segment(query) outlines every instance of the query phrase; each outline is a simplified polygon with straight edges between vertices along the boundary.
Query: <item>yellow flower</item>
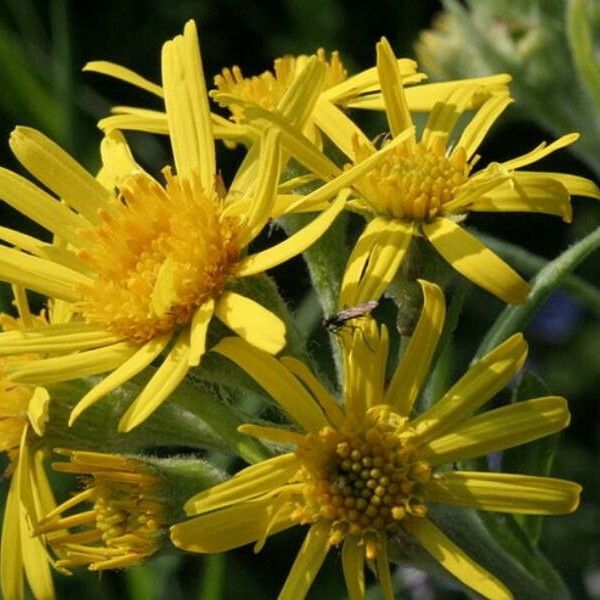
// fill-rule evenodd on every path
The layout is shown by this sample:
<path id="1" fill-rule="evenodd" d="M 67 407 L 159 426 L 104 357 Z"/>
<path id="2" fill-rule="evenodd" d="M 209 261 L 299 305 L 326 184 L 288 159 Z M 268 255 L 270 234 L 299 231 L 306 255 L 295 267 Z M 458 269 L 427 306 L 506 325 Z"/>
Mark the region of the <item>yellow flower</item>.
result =
<path id="1" fill-rule="evenodd" d="M 512 101 L 507 91 L 497 90 L 486 98 L 456 140 L 455 127 L 464 113 L 478 104 L 473 100 L 482 97 L 481 83 L 476 80 L 465 80 L 445 89 L 447 94 L 433 105 L 421 138 L 417 139 L 411 113 L 412 108 L 395 56 L 385 38 L 377 46 L 377 66 L 384 108 L 391 136 L 383 138 L 380 149 L 348 118 L 337 108 L 330 106 L 331 122 L 336 124 L 328 129 L 329 138 L 353 161 L 352 173 L 367 161 L 371 161 L 369 170 L 351 181 L 355 194 L 348 202 L 348 207 L 364 215 L 370 221 L 356 243 L 348 261 L 342 284 L 339 307 L 352 306 L 380 297 L 394 277 L 414 236 L 425 237 L 452 267 L 478 285 L 509 303 L 522 303 L 530 290 L 528 284 L 502 260 L 458 224 L 470 212 L 539 212 L 561 216 L 568 223 L 571 219 L 570 194 L 600 198 L 600 191 L 594 183 L 582 177 L 560 173 L 527 171 L 522 168 L 575 141 L 578 134 L 566 135 L 548 146 L 542 144 L 527 154 L 473 171 L 480 157 L 475 154 L 488 130 L 501 113 Z M 348 185 L 345 173 L 336 186 L 335 179 L 303 199 L 298 199 L 288 210 L 314 210 L 323 207 L 329 193 L 336 193 L 341 184 Z M 299 159 L 322 178 L 328 179 L 323 169 L 316 170 L 316 160 L 309 165 L 305 157 Z"/>
<path id="2" fill-rule="evenodd" d="M 37 435 L 43 434 L 49 397 L 45 388 L 21 385 L 8 380 L 5 375 L 7 365 L 23 359 L 23 357 L 12 357 L 0 360 L 0 450 L 7 453 L 11 463 L 3 477 L 10 477 L 10 485 L 5 505 L 0 546 L 0 586 L 4 598 L 17 600 L 25 598 L 24 575 L 35 598 L 47 600 L 54 597 L 54 589 L 50 570 L 51 560 L 46 552 L 44 540 L 33 536 L 32 529 L 41 514 L 55 506 L 53 496 L 43 467 L 44 451 L 36 446 Z M 19 292 L 17 298 L 22 317 L 18 320 L 6 315 L 0 315 L 0 319 L 3 329 L 19 331 L 26 323 L 33 327 L 45 326 L 44 319 L 31 315 L 26 307 L 23 294 Z"/>
<path id="3" fill-rule="evenodd" d="M 164 536 L 163 525 L 167 510 L 165 502 L 161 498 L 161 478 L 142 462 L 132 458 L 102 453 L 65 450 L 56 451 L 69 457 L 69 462 L 62 461 L 52 464 L 55 471 L 78 475 L 86 481 L 86 488 L 40 518 L 35 534 L 55 534 L 48 545 L 60 556 L 56 563 L 58 568 L 69 569 L 85 565 L 92 571 L 130 567 L 140 563 L 157 551 Z M 91 508 L 65 516 L 64 513 L 87 503 L 92 504 Z"/>
<path id="4" fill-rule="evenodd" d="M 284 409 L 298 429 L 248 424 L 241 427 L 243 432 L 269 442 L 291 446 L 293 450 L 244 469 L 229 480 L 191 498 L 184 507 L 188 515 L 195 518 L 171 527 L 171 538 L 176 546 L 194 552 L 222 552 L 254 541 L 260 549 L 267 536 L 296 525 L 309 524 L 308 533 L 279 598 L 295 600 L 304 597 L 331 546 L 342 545 L 341 554 L 346 585 L 351 599 L 365 598 L 364 560 L 373 561 L 385 598 L 394 598 L 388 562 L 388 538 L 409 535 L 457 578 L 483 596 L 496 600 L 512 597 L 508 590 L 455 544 L 427 517 L 430 504 L 441 503 L 500 512 L 545 515 L 571 512 L 577 507 L 580 488 L 576 483 L 550 478 L 490 472 L 452 471 L 443 465 L 499 451 L 559 431 L 569 423 L 569 413 L 564 397 L 538 398 L 473 415 L 515 376 L 525 361 L 527 348 L 521 334 L 514 335 L 475 364 L 436 404 L 415 418 L 411 417 L 414 403 L 422 387 L 444 322 L 445 306 L 440 288 L 421 280 L 425 304 L 414 334 L 389 383 L 385 384 L 388 332 L 367 316 L 345 347 L 345 375 L 342 406 L 302 362 L 288 356 L 279 360 L 234 338 L 223 339 L 215 349 L 249 373 Z"/>
<path id="5" fill-rule="evenodd" d="M 0 237 L 20 250 L 0 246 L 0 278 L 72 304 L 75 315 L 71 323 L 51 325 L 43 330 L 0 334 L 0 355 L 34 351 L 52 354 L 50 358 L 11 365 L 7 373 L 17 382 L 47 384 L 110 371 L 73 409 L 70 424 L 86 408 L 144 369 L 166 350 L 159 368 L 119 422 L 119 429 L 126 432 L 141 423 L 162 403 L 205 352 L 207 330 L 213 315 L 251 343 L 274 354 L 285 346 L 285 326 L 281 320 L 258 303 L 229 289 L 235 279 L 260 273 L 305 250 L 322 235 L 342 208 L 343 198 L 286 241 L 256 254 L 247 254 L 248 245 L 260 233 L 269 218 L 280 171 L 280 150 L 276 132 L 264 132 L 243 164 L 228 194 L 224 191 L 215 162 L 215 148 L 195 29 L 190 22 L 182 35 L 165 44 L 162 55 L 165 98 L 176 171 L 164 170 L 165 185 L 160 184 L 135 163 L 122 136 L 117 132 L 108 133 L 102 144 L 103 167 L 96 180 L 55 144 L 36 131 L 20 127 L 11 135 L 10 146 L 21 163 L 63 202 L 13 172 L 0 169 L 0 197 L 69 244 L 58 248 L 4 228 Z"/>

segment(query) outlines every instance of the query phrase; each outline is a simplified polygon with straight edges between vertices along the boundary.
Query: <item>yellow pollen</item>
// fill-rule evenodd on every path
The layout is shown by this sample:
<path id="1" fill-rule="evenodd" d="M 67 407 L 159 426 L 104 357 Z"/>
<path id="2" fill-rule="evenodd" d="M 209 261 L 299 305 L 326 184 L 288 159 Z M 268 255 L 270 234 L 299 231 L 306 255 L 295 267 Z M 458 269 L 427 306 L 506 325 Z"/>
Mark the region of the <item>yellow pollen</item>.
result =
<path id="1" fill-rule="evenodd" d="M 427 510 L 421 492 L 423 484 L 431 478 L 431 466 L 419 459 L 399 434 L 406 428 L 406 420 L 392 414 L 367 414 L 361 426 L 343 425 L 339 431 L 327 426 L 317 434 L 308 434 L 295 452 L 302 464 L 300 480 L 304 482 L 302 499 L 298 501 L 294 517 L 299 522 L 314 522 L 322 517 L 332 522 L 330 544 L 338 544 L 347 533 L 358 534 L 392 532 L 398 529 L 402 520 L 410 516 L 424 516 Z"/>
<path id="2" fill-rule="evenodd" d="M 266 71 L 260 75 L 245 78 L 238 66 L 223 69 L 221 74 L 215 76 L 214 81 L 217 91 L 227 93 L 238 97 L 243 100 L 251 101 L 270 111 L 275 109 L 293 80 L 301 71 L 310 57 L 302 55 L 297 57 L 291 56 L 285 56 L 274 61 L 274 72 Z M 337 51 L 332 52 L 329 61 L 325 52 L 322 48 L 315 53 L 318 59 L 327 66 L 327 70 L 323 89 L 327 89 L 343 81 L 348 77 Z M 232 104 L 228 106 L 232 114 L 232 119 L 238 122 L 243 121 L 244 113 L 242 106 Z"/>
<path id="3" fill-rule="evenodd" d="M 456 148 L 450 157 L 446 157 L 446 146 L 443 138 L 438 138 L 427 147 L 422 143 L 415 146 L 401 145 L 390 151 L 371 171 L 356 181 L 355 186 L 377 213 L 386 215 L 396 218 L 422 222 L 431 220 L 441 213 L 445 204 L 454 199 L 455 191 L 467 181 L 471 167 L 462 148 Z M 357 162 L 366 158 L 370 155 L 369 149 L 354 142 Z"/>
<path id="4" fill-rule="evenodd" d="M 197 176 L 186 179 L 171 174 L 170 169 L 165 169 L 166 187 L 162 186 L 145 174 L 138 174 L 127 179 L 121 187 L 119 199 L 100 215 L 104 223 L 95 229 L 80 232 L 91 242 L 77 254 L 97 275 L 92 285 L 82 286 L 79 307 L 88 322 L 97 323 L 133 342 L 145 342 L 188 321 L 196 308 L 206 300 L 217 297 L 231 274 L 240 253 L 237 221 L 222 215 L 222 202 L 216 191 L 203 189 Z"/>

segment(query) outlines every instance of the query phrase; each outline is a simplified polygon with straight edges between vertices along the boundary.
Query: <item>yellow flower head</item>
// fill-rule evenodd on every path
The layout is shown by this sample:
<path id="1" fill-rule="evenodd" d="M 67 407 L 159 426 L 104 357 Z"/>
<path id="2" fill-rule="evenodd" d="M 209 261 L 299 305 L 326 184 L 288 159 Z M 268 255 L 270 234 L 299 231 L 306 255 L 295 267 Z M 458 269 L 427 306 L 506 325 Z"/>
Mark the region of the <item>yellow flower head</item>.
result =
<path id="1" fill-rule="evenodd" d="M 92 571 L 130 567 L 140 563 L 157 551 L 164 536 L 163 526 L 167 503 L 161 498 L 161 478 L 143 463 L 133 458 L 93 452 L 59 450 L 70 460 L 53 463 L 54 470 L 79 475 L 86 483 L 86 488 L 43 516 L 36 528 L 36 535 L 61 533 L 51 539 L 49 544 L 53 551 L 58 554 L 57 568 L 69 569 L 85 565 Z M 64 514 L 85 504 L 92 504 L 84 511 Z"/>
<path id="2" fill-rule="evenodd" d="M 531 152 L 501 163 L 492 163 L 481 169 L 474 168 L 480 159 L 476 152 L 490 127 L 512 100 L 506 88 L 486 86 L 485 79 L 437 84 L 406 88 L 394 54 L 385 38 L 377 46 L 377 68 L 381 90 L 379 104 L 371 100 L 369 107 L 385 110 L 390 134 L 382 138 L 379 149 L 354 123 L 335 107 L 329 106 L 330 122 L 336 124 L 327 130 L 330 138 L 353 162 L 344 173 L 311 194 L 293 204 L 291 210 L 318 210 L 328 196 L 337 193 L 340 185 L 352 185 L 354 192 L 347 205 L 364 215 L 369 222 L 351 253 L 342 284 L 339 307 L 352 306 L 379 298 L 393 280 L 414 236 L 425 237 L 452 267 L 475 283 L 509 303 L 522 303 L 530 290 L 528 284 L 502 260 L 459 225 L 468 212 L 538 212 L 556 215 L 569 222 L 571 218 L 570 194 L 600 198 L 600 191 L 594 183 L 584 178 L 561 173 L 527 171 L 522 168 L 575 141 L 578 134 L 566 135 L 548 146 L 542 144 Z M 418 140 L 411 113 L 429 90 L 432 94 L 426 127 Z M 465 112 L 474 108 L 478 109 L 455 140 L 455 128 Z M 317 171 L 313 160 L 311 169 L 324 179 L 331 179 L 322 167 Z M 420 96 L 410 98 L 416 90 Z"/>
<path id="3" fill-rule="evenodd" d="M 429 515 L 430 506 L 441 503 L 500 512 L 546 515 L 571 512 L 577 507 L 580 487 L 572 482 L 549 478 L 513 474 L 448 470 L 444 465 L 498 451 L 559 431 L 568 424 L 569 414 L 564 397 L 538 398 L 473 415 L 514 377 L 525 361 L 527 348 L 521 334 L 514 335 L 475 364 L 432 407 L 416 417 L 410 417 L 428 370 L 444 322 L 445 306 L 440 288 L 421 280 L 425 305 L 414 333 L 389 383 L 385 379 L 388 345 L 388 332 L 367 316 L 344 345 L 345 379 L 341 406 L 304 363 L 288 356 L 279 360 L 234 338 L 223 339 L 215 349 L 244 369 L 279 403 L 297 426 L 298 430 L 247 424 L 240 430 L 260 439 L 293 447 L 291 451 L 244 469 L 229 480 L 191 498 L 184 507 L 192 519 L 171 527 L 171 539 L 177 546 L 192 552 L 220 552 L 255 541 L 260 548 L 268 535 L 299 524 L 309 524 L 308 533 L 279 598 L 304 598 L 330 547 L 340 545 L 345 578 L 350 598 L 365 598 L 364 560 L 373 561 L 385 598 L 394 598 L 388 562 L 388 539 L 410 536 L 457 578 L 487 598 L 511 598 L 510 592 L 438 529 Z"/>
<path id="4" fill-rule="evenodd" d="M 119 427 L 124 432 L 141 423 L 162 403 L 205 352 L 207 330 L 213 316 L 263 351 L 277 353 L 285 344 L 285 326 L 278 317 L 254 301 L 230 289 L 235 279 L 260 273 L 300 253 L 320 237 L 343 207 L 342 199 L 285 242 L 256 254 L 248 254 L 248 246 L 269 220 L 281 167 L 279 137 L 275 130 L 261 133 L 227 192 L 215 163 L 215 147 L 195 25 L 187 24 L 184 34 L 163 45 L 163 84 L 175 170 L 164 169 L 164 186 L 136 165 L 122 136 L 117 132 L 108 132 L 102 143 L 103 168 L 95 179 L 68 155 L 36 130 L 20 127 L 11 135 L 10 146 L 21 163 L 54 193 L 55 197 L 9 170 L 0 170 L 0 197 L 57 236 L 65 245 L 57 248 L 10 230 L 2 231 L 3 239 L 20 250 L 0 246 L 0 278 L 71 304 L 74 317 L 70 323 L 51 325 L 42 331 L 8 332 L 0 335 L 2 356 L 32 350 L 50 354 L 51 358 L 12 365 L 7 372 L 13 380 L 31 384 L 47 384 L 105 372 L 111 372 L 82 399 L 72 412 L 71 423 L 86 408 L 144 369 L 166 350 L 166 355 L 158 370 L 122 418 Z"/>
<path id="5" fill-rule="evenodd" d="M 267 71 L 257 76 L 244 77 L 241 70 L 238 66 L 223 69 L 221 74 L 215 76 L 214 80 L 216 91 L 238 97 L 243 100 L 250 101 L 270 111 L 276 109 L 281 99 L 287 91 L 295 78 L 304 68 L 309 57 L 305 55 L 298 56 L 285 56 L 274 61 L 273 72 Z M 315 54 L 318 60 L 326 66 L 325 80 L 323 84 L 323 90 L 329 89 L 347 79 L 347 74 L 337 51 L 332 52 L 329 61 L 323 48 L 319 48 Z M 239 122 L 243 121 L 244 115 L 243 106 L 232 104 L 228 104 L 233 120 Z"/>

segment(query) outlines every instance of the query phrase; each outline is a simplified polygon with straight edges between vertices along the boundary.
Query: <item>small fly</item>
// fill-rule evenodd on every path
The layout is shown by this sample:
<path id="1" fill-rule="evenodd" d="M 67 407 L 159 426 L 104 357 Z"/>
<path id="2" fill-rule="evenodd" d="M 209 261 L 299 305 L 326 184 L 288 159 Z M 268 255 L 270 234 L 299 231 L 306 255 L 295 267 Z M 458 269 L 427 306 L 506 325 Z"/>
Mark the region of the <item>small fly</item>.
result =
<path id="1" fill-rule="evenodd" d="M 372 300 L 350 307 L 346 308 L 330 316 L 323 319 L 322 323 L 323 327 L 334 333 L 338 332 L 342 328 L 348 325 L 348 321 L 358 318 L 366 316 L 378 306 L 378 301 Z"/>

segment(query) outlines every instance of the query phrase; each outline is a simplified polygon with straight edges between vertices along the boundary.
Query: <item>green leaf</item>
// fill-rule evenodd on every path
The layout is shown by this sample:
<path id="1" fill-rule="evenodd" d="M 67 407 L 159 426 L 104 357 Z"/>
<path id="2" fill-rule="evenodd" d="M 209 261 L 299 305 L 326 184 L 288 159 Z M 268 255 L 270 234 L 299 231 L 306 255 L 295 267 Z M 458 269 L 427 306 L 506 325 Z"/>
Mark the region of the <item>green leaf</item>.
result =
<path id="1" fill-rule="evenodd" d="M 503 472 L 526 474 L 540 476 L 550 476 L 554 459 L 560 437 L 560 434 L 554 434 L 504 451 L 501 463 Z M 551 395 L 550 391 L 542 379 L 534 373 L 526 371 L 514 391 L 512 402 L 518 402 L 529 399 Z M 515 515 L 515 519 L 525 531 L 533 543 L 538 543 L 542 531 L 543 517 L 531 515 Z"/>
<path id="2" fill-rule="evenodd" d="M 600 226 L 598 228 L 569 248 L 539 271 L 531 282 L 531 292 L 523 304 L 515 306 L 508 306 L 502 311 L 477 350 L 474 360 L 486 354 L 514 333 L 523 330 L 535 312 L 554 290 L 560 286 L 568 274 L 572 271 L 589 255 L 600 247 Z"/>

